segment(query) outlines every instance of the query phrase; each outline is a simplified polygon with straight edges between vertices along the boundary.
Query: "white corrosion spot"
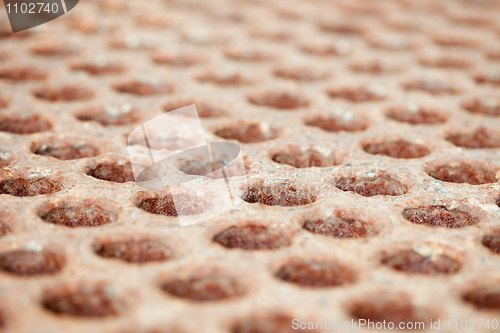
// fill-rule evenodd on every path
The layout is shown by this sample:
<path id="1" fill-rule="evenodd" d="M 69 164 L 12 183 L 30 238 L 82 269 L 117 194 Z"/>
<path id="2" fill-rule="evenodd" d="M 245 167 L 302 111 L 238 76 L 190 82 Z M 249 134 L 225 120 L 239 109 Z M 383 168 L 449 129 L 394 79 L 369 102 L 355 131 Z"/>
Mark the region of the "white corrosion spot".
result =
<path id="1" fill-rule="evenodd" d="M 425 244 L 420 243 L 416 243 L 413 247 L 413 251 L 421 256 L 425 258 L 428 258 L 432 256 L 433 254 L 433 249 L 429 246 Z"/>
<path id="2" fill-rule="evenodd" d="M 29 241 L 24 244 L 24 249 L 30 251 L 41 252 L 43 249 L 43 245 L 40 243 L 33 241 Z"/>

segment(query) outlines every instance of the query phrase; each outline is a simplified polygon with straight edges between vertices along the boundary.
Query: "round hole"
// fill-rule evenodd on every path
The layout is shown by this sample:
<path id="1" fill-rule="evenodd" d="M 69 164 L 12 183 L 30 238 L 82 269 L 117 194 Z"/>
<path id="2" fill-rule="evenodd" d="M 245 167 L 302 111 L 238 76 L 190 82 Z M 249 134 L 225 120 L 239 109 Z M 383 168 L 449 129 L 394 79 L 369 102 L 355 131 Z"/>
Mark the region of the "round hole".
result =
<path id="1" fill-rule="evenodd" d="M 481 287 L 466 293 L 462 296 L 463 300 L 473 305 L 478 309 L 500 310 L 500 288 L 496 285 Z"/>
<path id="2" fill-rule="evenodd" d="M 94 92 L 90 89 L 83 86 L 77 85 L 66 85 L 60 88 L 48 87 L 41 88 L 33 91 L 33 95 L 38 98 L 53 102 L 61 101 L 64 102 L 83 100 L 88 100 L 94 96 Z"/>
<path id="3" fill-rule="evenodd" d="M 324 79 L 328 77 L 328 74 L 324 71 L 316 68 L 304 66 L 295 67 L 291 68 L 288 67 L 284 68 L 279 68 L 274 71 L 274 75 L 280 78 L 288 79 L 298 81 L 310 82 Z"/>
<path id="4" fill-rule="evenodd" d="M 293 283 L 305 287 L 332 287 L 344 285 L 355 282 L 356 278 L 356 274 L 351 269 L 332 260 L 325 260 L 321 261 L 317 260 L 308 260 L 304 261 L 298 261 L 285 264 L 276 272 L 276 276 L 281 280 Z"/>
<path id="5" fill-rule="evenodd" d="M 244 49 L 237 48 L 233 48 L 224 52 L 225 57 L 232 60 L 240 61 L 259 62 L 273 60 L 275 56 L 265 51 L 253 49 L 244 48 Z"/>
<path id="6" fill-rule="evenodd" d="M 113 87 L 116 91 L 129 94 L 141 96 L 145 96 L 158 94 L 165 93 L 169 93 L 173 92 L 173 86 L 169 84 L 153 84 L 145 82 L 139 81 L 130 81 L 118 84 L 115 84 Z"/>
<path id="7" fill-rule="evenodd" d="M 495 85 L 499 85 L 500 83 L 500 69 L 492 69 L 487 72 L 475 75 L 474 78 L 475 82 L 479 84 L 485 84 L 487 83 Z"/>
<path id="8" fill-rule="evenodd" d="M 348 87 L 344 87 L 332 89 L 327 90 L 327 94 L 332 98 L 339 98 L 347 100 L 351 102 L 369 102 L 382 100 L 387 97 L 387 92 L 385 88 L 381 86 L 377 85 L 365 85 L 367 86 Z"/>
<path id="9" fill-rule="evenodd" d="M 205 58 L 199 54 L 193 52 L 177 53 L 168 53 L 162 52 L 164 53 L 158 53 L 153 56 L 153 61 L 158 64 L 162 64 L 167 65 L 178 67 L 187 67 L 195 65 L 201 63 L 205 62 Z"/>
<path id="10" fill-rule="evenodd" d="M 284 180 L 261 181 L 255 182 L 250 186 L 247 195 L 242 199 L 249 203 L 259 203 L 271 206 L 298 206 L 310 204 L 316 202 L 316 197 L 307 186 L 302 185 L 295 181 L 282 179 Z"/>
<path id="11" fill-rule="evenodd" d="M 9 105 L 11 101 L 11 99 L 10 98 L 6 96 L 0 95 L 0 109 L 5 108 L 7 108 Z"/>
<path id="12" fill-rule="evenodd" d="M 473 114 L 484 115 L 489 116 L 493 116 L 495 117 L 500 116 L 500 97 L 495 97 L 485 97 L 468 99 L 461 103 L 461 105 L 464 109 Z"/>
<path id="13" fill-rule="evenodd" d="M 197 111 L 199 116 L 203 118 L 220 117 L 227 115 L 227 111 L 222 107 L 216 103 L 194 99 L 184 99 L 186 100 L 181 100 L 173 102 L 168 103 L 163 105 L 163 109 L 168 112 L 190 105 L 195 104 Z"/>
<path id="14" fill-rule="evenodd" d="M 339 109 L 331 114 L 325 115 L 317 115 L 305 120 L 306 125 L 311 126 L 318 127 L 324 130 L 331 132 L 338 132 L 340 131 L 353 132 L 366 130 L 369 126 L 368 120 L 364 117 L 362 117 L 349 110 L 343 110 Z"/>
<path id="15" fill-rule="evenodd" d="M 446 82 L 439 80 L 415 80 L 411 81 L 408 81 L 403 84 L 404 89 L 410 91 L 415 90 L 427 92 L 434 95 L 450 94 L 454 94 L 459 93 L 459 90 Z"/>
<path id="16" fill-rule="evenodd" d="M 363 145 L 363 149 L 368 153 L 373 154 L 379 154 L 389 156 L 389 157 L 406 159 L 415 158 L 420 158 L 426 156 L 430 154 L 430 150 L 426 147 L 424 145 L 408 141 L 401 139 L 397 139 L 399 140 L 376 142 L 368 143 Z"/>
<path id="17" fill-rule="evenodd" d="M 250 122 L 240 121 L 232 124 L 232 125 L 218 129 L 213 133 L 221 138 L 237 140 L 244 143 L 254 143 L 269 140 L 276 138 L 278 134 L 276 129 L 265 122 Z"/>
<path id="18" fill-rule="evenodd" d="M 290 92 L 282 91 L 273 91 L 271 92 L 261 93 L 248 96 L 248 100 L 253 104 L 263 106 L 267 106 L 283 110 L 293 109 L 308 106 L 309 102 L 306 98 L 296 94 Z"/>
<path id="19" fill-rule="evenodd" d="M 484 127 L 480 127 L 475 130 L 467 132 L 457 132 L 451 133 L 446 136 L 446 139 L 454 144 L 455 146 L 469 148 L 500 148 L 500 131 L 489 129 Z"/>
<path id="20" fill-rule="evenodd" d="M 452 160 L 451 162 L 443 163 L 435 166 L 428 170 L 428 174 L 434 178 L 445 182 L 460 183 L 467 183 L 473 185 L 478 185 L 496 182 L 495 172 L 492 167 L 485 163 L 462 161 L 457 162 Z"/>
<path id="21" fill-rule="evenodd" d="M 228 248 L 239 248 L 247 250 L 270 250 L 288 246 L 291 245 L 291 237 L 290 232 L 282 225 L 274 226 L 268 226 L 250 223 L 242 226 L 233 226 L 221 232 L 214 237 L 214 241 Z"/>
<path id="22" fill-rule="evenodd" d="M 41 56 L 56 57 L 67 56 L 75 53 L 75 50 L 71 48 L 65 44 L 59 43 L 55 43 L 45 42 L 35 46 L 30 49 L 31 53 Z"/>
<path id="23" fill-rule="evenodd" d="M 46 222 L 69 227 L 94 227 L 99 226 L 113 222 L 116 218 L 115 214 L 104 208 L 99 204 L 89 201 L 75 203 L 65 202 L 57 206 L 47 209 L 39 217 Z"/>
<path id="24" fill-rule="evenodd" d="M 457 209 L 448 209 L 444 206 L 434 205 L 436 206 L 422 206 L 415 208 L 405 208 L 402 214 L 404 218 L 413 223 L 421 224 L 431 226 L 451 228 L 460 228 L 476 224 L 477 220 L 467 213 Z"/>
<path id="25" fill-rule="evenodd" d="M 6 68 L 0 69 L 0 79 L 4 79 L 15 82 L 17 82 L 43 80 L 47 77 L 46 73 L 36 68 L 30 67 L 20 67 L 16 68 Z"/>
<path id="26" fill-rule="evenodd" d="M 125 70 L 122 65 L 111 63 L 100 64 L 94 63 L 79 63 L 71 66 L 71 69 L 77 71 L 85 71 L 87 74 L 95 76 L 101 75 L 112 74 L 117 74 L 121 73 Z"/>
<path id="27" fill-rule="evenodd" d="M 104 258 L 113 258 L 132 263 L 137 263 L 158 262 L 167 260 L 173 257 L 173 250 L 162 241 L 148 238 L 130 238 L 130 239 L 115 241 L 105 241 L 95 245 L 94 248 L 95 253 Z"/>
<path id="28" fill-rule="evenodd" d="M 138 207 L 150 213 L 174 217 L 177 217 L 179 213 L 175 204 L 176 202 L 182 210 L 180 211 L 181 215 L 192 215 L 204 213 L 208 208 L 207 202 L 200 198 L 184 194 L 175 197 L 175 203 L 173 197 L 169 194 L 161 196 L 158 196 L 142 199 L 138 205 Z"/>
<path id="29" fill-rule="evenodd" d="M 364 300 L 355 301 L 351 308 L 351 314 L 354 318 L 368 320 L 375 323 L 393 323 L 396 328 L 402 323 L 409 329 L 408 323 L 412 323 L 411 329 L 424 329 L 433 317 L 424 309 L 418 308 L 407 293 L 400 292 L 378 292 L 366 296 Z"/>
<path id="30" fill-rule="evenodd" d="M 178 278 L 168 281 L 161 286 L 163 290 L 172 295 L 175 296 L 193 301 L 200 302 L 215 301 L 222 300 L 243 295 L 245 293 L 245 289 L 238 279 L 234 277 L 222 274 L 218 272 L 203 272 L 194 272 L 185 277 Z"/>
<path id="31" fill-rule="evenodd" d="M 313 233 L 338 238 L 363 238 L 370 237 L 376 234 L 377 232 L 376 228 L 371 224 L 344 213 L 345 212 L 339 211 L 334 214 L 327 217 L 311 218 L 306 218 L 304 223 L 303 228 Z"/>
<path id="32" fill-rule="evenodd" d="M 62 160 L 69 160 L 85 158 L 94 157 L 100 154 L 100 150 L 92 144 L 75 138 L 68 138 L 60 140 L 54 138 L 46 141 L 34 143 L 32 147 L 32 152 L 37 155 L 50 156 Z"/>
<path id="33" fill-rule="evenodd" d="M 66 262 L 65 256 L 60 253 L 48 249 L 44 249 L 40 251 L 32 250 L 15 250 L 3 253 L 0 254 L 0 270 L 17 275 L 32 275 L 53 274 L 59 272 L 64 266 Z"/>
<path id="34" fill-rule="evenodd" d="M 87 174 L 95 178 L 107 181 L 119 183 L 123 183 L 131 181 L 135 181 L 132 169 L 131 163 L 122 161 L 111 161 L 109 162 L 104 162 L 100 163 L 96 166 L 88 171 Z"/>
<path id="35" fill-rule="evenodd" d="M 489 249 L 493 252 L 497 254 L 500 254 L 500 232 L 497 230 L 492 233 L 484 236 L 481 241 L 482 245 Z"/>
<path id="36" fill-rule="evenodd" d="M 384 171 L 377 172 L 369 171 L 366 176 L 356 177 L 342 177 L 336 181 L 335 186 L 342 191 L 351 191 L 363 196 L 368 197 L 382 195 L 398 196 L 407 193 L 408 187 L 400 181 L 395 178 Z"/>
<path id="37" fill-rule="evenodd" d="M 136 122 L 141 119 L 141 112 L 133 107 L 129 104 L 124 104 L 119 106 L 114 105 L 102 106 L 94 107 L 76 112 L 75 115 L 76 118 L 82 121 L 95 121 L 105 126 L 109 126 L 114 125 L 116 126 L 132 124 Z"/>
<path id="38" fill-rule="evenodd" d="M 277 314 L 269 314 L 254 316 L 236 323 L 232 328 L 231 333 L 274 333 L 278 332 L 280 333 L 305 332 L 305 330 L 293 328 L 292 326 L 292 322 L 295 318 L 288 315 L 279 313 Z M 313 329 L 309 329 L 306 331 L 313 332 L 317 331 Z"/>
<path id="39" fill-rule="evenodd" d="M 472 63 L 468 60 L 464 58 L 455 57 L 447 56 L 441 57 L 429 57 L 421 58 L 420 61 L 421 64 L 428 66 L 440 68 L 450 68 L 465 69 L 471 67 Z"/>
<path id="40" fill-rule="evenodd" d="M 54 193 L 60 191 L 63 187 L 61 181 L 56 179 L 48 178 L 42 178 L 38 177 L 28 178 L 17 177 L 15 178 L 5 178 L 0 181 L 0 194 L 7 194 L 20 197 L 31 196 Z"/>
<path id="41" fill-rule="evenodd" d="M 116 287 L 102 283 L 84 283 L 86 284 L 74 285 L 60 286 L 51 291 L 45 291 L 42 300 L 42 305 L 46 310 L 59 315 L 63 314 L 78 317 L 88 317 L 92 318 L 107 317 L 112 317 L 117 316 L 126 309 L 126 304 L 119 296 Z"/>
<path id="42" fill-rule="evenodd" d="M 288 146 L 279 148 L 277 153 L 272 154 L 272 161 L 282 164 L 287 164 L 297 168 L 318 167 L 327 167 L 339 165 L 333 151 L 327 148 L 317 145 L 306 146 L 290 145 Z"/>
<path id="43" fill-rule="evenodd" d="M 416 245 L 414 249 L 401 250 L 395 253 L 387 255 L 382 259 L 382 263 L 398 271 L 413 274 L 423 274 L 427 275 L 440 274 L 450 274 L 457 273 L 461 267 L 461 261 L 440 251 L 437 251 L 426 245 L 422 245 L 418 247 Z"/>
<path id="44" fill-rule="evenodd" d="M 24 115 L 20 114 L 5 114 L 0 116 L 0 131 L 2 131 L 17 134 L 30 134 L 50 130 L 52 127 L 52 121 L 46 116 L 39 114 Z"/>
<path id="45" fill-rule="evenodd" d="M 418 124 L 441 124 L 446 122 L 448 118 L 447 114 L 442 111 L 438 109 L 426 107 L 421 107 L 411 104 L 407 106 L 398 106 L 389 108 L 386 113 L 387 117 L 400 122 L 404 122 L 415 125 Z"/>
<path id="46" fill-rule="evenodd" d="M 208 72 L 204 74 L 197 76 L 197 80 L 203 83 L 210 83 L 222 86 L 236 86 L 251 83 L 251 79 L 245 74 L 238 72 L 231 71 L 227 72 L 223 72 L 219 73 L 213 72 Z"/>

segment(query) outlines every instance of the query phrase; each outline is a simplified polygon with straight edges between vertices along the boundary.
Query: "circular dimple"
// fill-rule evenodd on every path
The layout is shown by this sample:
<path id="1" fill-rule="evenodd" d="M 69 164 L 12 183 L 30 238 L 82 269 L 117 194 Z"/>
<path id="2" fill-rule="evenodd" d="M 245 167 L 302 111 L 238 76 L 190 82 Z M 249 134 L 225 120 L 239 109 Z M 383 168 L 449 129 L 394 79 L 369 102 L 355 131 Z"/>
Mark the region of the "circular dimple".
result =
<path id="1" fill-rule="evenodd" d="M 7 108 L 9 105 L 11 101 L 12 100 L 8 97 L 3 95 L 0 95 L 0 109 L 5 108 Z"/>
<path id="2" fill-rule="evenodd" d="M 423 322 L 423 326 L 414 326 L 413 329 L 422 329 L 425 324 L 429 323 L 432 317 L 425 309 L 421 309 L 417 307 L 408 294 L 401 292 L 378 292 L 367 295 L 364 299 L 356 301 L 350 306 L 350 313 L 354 318 L 368 320 L 375 323 L 392 322 L 395 327 L 399 327 L 400 323 L 404 323 L 404 327 L 408 327 L 407 323 L 417 324 Z"/>
<path id="3" fill-rule="evenodd" d="M 20 114 L 5 114 L 0 116 L 0 131 L 12 133 L 17 134 L 30 134 L 50 130 L 52 127 L 52 122 L 49 117 L 39 114 L 24 115 Z"/>
<path id="4" fill-rule="evenodd" d="M 483 236 L 482 241 L 481 240 L 482 245 L 489 249 L 493 252 L 497 254 L 500 254 L 500 230 L 496 230 L 491 233 L 487 235 Z"/>
<path id="5" fill-rule="evenodd" d="M 139 238 L 135 237 L 130 239 L 115 241 L 104 241 L 94 245 L 94 252 L 98 255 L 104 258 L 113 258 L 132 263 L 137 263 L 158 262 L 167 260 L 173 258 L 173 251 L 166 243 L 156 239 L 148 238 Z"/>
<path id="6" fill-rule="evenodd" d="M 475 98 L 469 99 L 462 102 L 461 105 L 464 109 L 473 114 L 476 114 L 490 116 L 496 116 L 494 117 L 500 116 L 500 97 L 490 96 L 492 97 L 487 97 Z"/>
<path id="7" fill-rule="evenodd" d="M 374 74 L 389 73 L 397 72 L 399 68 L 393 64 L 379 60 L 370 60 L 372 61 L 357 62 L 350 65 L 350 69 L 356 72 L 362 72 Z"/>
<path id="8" fill-rule="evenodd" d="M 457 273 L 461 267 L 461 261 L 446 254 L 435 250 L 423 244 L 422 248 L 418 248 L 417 251 L 410 249 L 402 250 L 384 257 L 381 262 L 386 265 L 398 271 L 413 274 L 423 274 L 427 275 L 440 274 L 450 274 Z"/>
<path id="9" fill-rule="evenodd" d="M 407 193 L 408 187 L 393 176 L 392 176 L 385 171 L 376 172 L 370 171 L 365 176 L 355 177 L 341 177 L 335 182 L 335 186 L 342 191 L 351 191 L 363 196 L 368 197 L 380 195 L 398 196 Z"/>
<path id="10" fill-rule="evenodd" d="M 285 91 L 270 91 L 272 92 L 261 93 L 250 95 L 247 99 L 253 104 L 263 106 L 267 106 L 282 110 L 296 109 L 297 108 L 304 107 L 309 105 L 309 101 L 304 97 L 297 94 Z"/>
<path id="11" fill-rule="evenodd" d="M 220 137 L 227 139 L 232 139 L 237 140 L 244 143 L 254 143 L 273 139 L 277 137 L 278 133 L 277 129 L 271 126 L 266 122 L 254 122 L 238 121 L 229 126 L 220 128 L 213 133 Z"/>
<path id="12" fill-rule="evenodd" d="M 75 64 L 71 66 L 71 69 L 77 71 L 85 71 L 87 74 L 95 76 L 101 75 L 114 74 L 118 74 L 122 73 L 126 69 L 122 65 L 114 63 L 106 63 L 104 60 L 104 63 L 100 63 L 97 61 L 93 62 L 84 62 Z"/>
<path id="13" fill-rule="evenodd" d="M 60 88 L 48 87 L 39 88 L 33 91 L 33 95 L 38 98 L 53 102 L 62 101 L 68 101 L 86 100 L 91 98 L 94 96 L 94 92 L 90 89 L 80 85 L 66 85 Z"/>
<path id="14" fill-rule="evenodd" d="M 76 52 L 74 50 L 66 45 L 61 43 L 45 43 L 45 42 L 35 46 L 30 49 L 31 53 L 42 56 L 55 57 L 67 56 Z"/>
<path id="15" fill-rule="evenodd" d="M 464 69 L 468 68 L 472 66 L 472 62 L 467 59 L 459 57 L 447 56 L 443 56 L 439 57 L 424 57 L 420 59 L 420 64 L 427 66 L 441 68 L 449 68 Z"/>
<path id="16" fill-rule="evenodd" d="M 20 197 L 31 196 L 54 193 L 60 191 L 63 187 L 61 181 L 56 179 L 48 178 L 39 178 L 35 177 L 31 178 L 26 178 L 18 177 L 16 178 L 5 178 L 0 181 L 0 194 L 7 194 Z"/>
<path id="17" fill-rule="evenodd" d="M 416 125 L 417 124 L 441 124 L 447 122 L 448 116 L 442 110 L 434 108 L 424 107 L 420 107 L 414 104 L 406 106 L 398 106 L 389 108 L 386 113 L 386 116 L 392 119 L 400 122 L 404 122 Z"/>
<path id="18" fill-rule="evenodd" d="M 93 144 L 74 138 L 67 138 L 62 140 L 50 139 L 45 141 L 33 143 L 32 147 L 32 151 L 34 154 L 46 156 L 51 156 L 60 160 L 69 160 L 93 157 L 100 154 L 100 150 Z"/>
<path id="19" fill-rule="evenodd" d="M 14 250 L 0 254 L 0 270 L 17 275 L 23 275 L 27 276 L 31 275 L 54 274 L 60 271 L 64 266 L 66 262 L 65 256 L 62 254 L 48 249 L 44 249 L 40 251 L 32 250 Z"/>
<path id="20" fill-rule="evenodd" d="M 212 71 L 200 75 L 196 77 L 199 82 L 206 83 L 210 83 L 222 86 L 235 86 L 247 84 L 251 83 L 253 81 L 246 74 L 239 72 L 235 71 L 221 72 L 212 72 Z"/>
<path id="21" fill-rule="evenodd" d="M 130 162 L 116 161 L 112 161 L 108 162 L 103 162 L 92 168 L 86 173 L 95 178 L 107 181 L 119 183 L 123 183 L 131 181 L 135 181 L 131 164 Z"/>
<path id="22" fill-rule="evenodd" d="M 484 127 L 480 127 L 475 130 L 467 132 L 459 131 L 454 132 L 447 135 L 446 139 L 454 144 L 455 146 L 469 148 L 500 148 L 500 131 L 489 129 Z"/>
<path id="23" fill-rule="evenodd" d="M 473 305 L 478 309 L 500 310 L 500 288 L 496 285 L 489 286 L 484 286 L 468 292 L 462 295 L 463 300 Z"/>
<path id="24" fill-rule="evenodd" d="M 330 42 L 324 43 L 307 43 L 300 46 L 300 49 L 304 52 L 315 55 L 320 56 L 344 55 L 350 52 L 352 48 L 352 44 L 347 40 L 340 40 L 334 43 Z"/>
<path id="25" fill-rule="evenodd" d="M 427 92 L 433 95 L 451 94 L 455 94 L 460 93 L 458 89 L 446 82 L 441 80 L 414 80 L 408 81 L 403 83 L 402 85 L 405 90 L 410 91 L 414 90 Z"/>
<path id="26" fill-rule="evenodd" d="M 63 314 L 78 317 L 112 317 L 117 316 L 125 310 L 126 306 L 125 301 L 120 298 L 114 286 L 103 283 L 86 283 L 75 286 L 73 285 L 63 286 L 59 286 L 50 291 L 45 291 L 42 300 L 42 306 L 47 310 L 59 315 Z"/>
<path id="27" fill-rule="evenodd" d="M 160 196 L 155 196 L 143 199 L 139 202 L 138 207 L 150 213 L 174 217 L 177 217 L 179 213 L 182 215 L 194 215 L 203 213 L 208 210 L 208 205 L 206 201 L 198 197 L 191 196 L 186 194 L 176 195 L 175 199 L 171 194 Z"/>
<path id="28" fill-rule="evenodd" d="M 474 78 L 475 82 L 479 84 L 483 84 L 487 83 L 495 85 L 500 85 L 500 69 L 492 69 L 487 72 L 481 73 L 474 76 Z"/>
<path id="29" fill-rule="evenodd" d="M 336 213 L 324 218 L 306 218 L 302 228 L 316 234 L 338 238 L 366 238 L 375 235 L 377 232 L 376 228 L 371 224 L 351 216 L 346 215 L 341 211 L 336 212 Z"/>
<path id="30" fill-rule="evenodd" d="M 291 80 L 308 82 L 321 80 L 327 78 L 328 74 L 323 70 L 317 68 L 305 66 L 300 66 L 298 67 L 283 67 L 277 69 L 273 72 L 275 76 L 286 79 L 291 79 Z"/>
<path id="31" fill-rule="evenodd" d="M 224 53 L 225 57 L 232 60 L 241 61 L 260 62 L 267 61 L 275 59 L 274 55 L 262 50 L 252 49 L 245 48 L 245 49 L 234 48 L 228 50 Z"/>
<path id="32" fill-rule="evenodd" d="M 397 140 L 367 143 L 362 146 L 363 150 L 371 154 L 379 154 L 389 156 L 389 157 L 406 159 L 415 158 L 420 158 L 426 156 L 430 154 L 430 150 L 426 147 L 424 145 L 408 141 L 401 139 Z"/>
<path id="33" fill-rule="evenodd" d="M 88 201 L 72 203 L 67 202 L 48 210 L 40 215 L 41 219 L 46 222 L 73 228 L 76 227 L 94 227 L 99 226 L 113 222 L 116 218 L 115 214 L 104 208 L 100 204 L 86 200 Z"/>
<path id="34" fill-rule="evenodd" d="M 218 272 L 205 272 L 194 272 L 186 277 L 173 279 L 161 285 L 162 289 L 171 295 L 197 302 L 218 301 L 243 295 L 246 292 L 244 287 L 237 278 Z"/>
<path id="35" fill-rule="evenodd" d="M 276 153 L 271 153 L 271 159 L 275 162 L 282 164 L 287 164 L 297 168 L 312 167 L 327 167 L 334 166 L 339 164 L 332 150 L 318 145 L 305 146 L 293 145 L 289 145 L 287 146 L 278 148 Z"/>
<path id="36" fill-rule="evenodd" d="M 227 115 L 228 113 L 225 108 L 214 102 L 207 101 L 196 99 L 183 99 L 185 100 L 180 100 L 168 103 L 163 105 L 163 109 L 167 112 L 175 110 L 190 105 L 195 104 L 197 111 L 199 116 L 203 118 L 222 117 Z"/>
<path id="37" fill-rule="evenodd" d="M 146 96 L 173 92 L 173 85 L 163 83 L 153 84 L 141 81 L 129 81 L 113 85 L 114 89 L 119 92 L 124 93 L 141 96 Z"/>
<path id="38" fill-rule="evenodd" d="M 368 118 L 362 117 L 349 110 L 339 110 L 339 112 L 335 112 L 331 114 L 326 115 L 320 114 L 313 116 L 305 120 L 305 124 L 309 126 L 319 127 L 324 130 L 331 132 L 340 132 L 338 131 L 354 132 L 366 130 L 369 126 Z"/>
<path id="39" fill-rule="evenodd" d="M 319 24 L 319 28 L 327 32 L 331 32 L 339 34 L 350 35 L 359 35 L 363 34 L 366 30 L 366 28 L 358 23 L 359 24 L 351 23 L 340 23 L 333 21 L 326 21 L 328 22 L 323 22 Z"/>
<path id="40" fill-rule="evenodd" d="M 205 62 L 206 59 L 198 53 L 191 52 L 177 53 L 168 53 L 162 52 L 164 53 L 158 53 L 153 56 L 153 61 L 158 64 L 163 64 L 178 67 L 188 67 L 197 64 Z"/>
<path id="41" fill-rule="evenodd" d="M 259 203 L 271 206 L 298 206 L 310 204 L 316 202 L 316 197 L 311 190 L 295 181 L 283 179 L 284 180 L 265 181 L 267 182 L 261 181 L 255 182 L 251 184 L 246 195 L 243 200 L 249 203 Z"/>
<path id="42" fill-rule="evenodd" d="M 116 126 L 132 124 L 136 122 L 141 119 L 141 112 L 137 109 L 134 108 L 129 104 L 118 105 L 98 106 L 76 112 L 75 115 L 76 118 L 82 121 L 94 121 L 98 122 L 104 126 Z"/>
<path id="43" fill-rule="evenodd" d="M 11 232 L 11 228 L 9 222 L 6 221 L 12 221 L 14 218 L 12 214 L 5 212 L 0 212 L 0 237 L 4 236 Z"/>
<path id="44" fill-rule="evenodd" d="M 265 315 L 253 316 L 247 319 L 237 323 L 232 327 L 231 333 L 274 333 L 278 332 L 281 333 L 304 332 L 304 330 L 293 328 L 291 324 L 294 318 L 288 315 L 284 314 L 267 314 Z M 309 331 L 314 332 L 314 329 Z"/>
<path id="45" fill-rule="evenodd" d="M 284 264 L 276 273 L 276 277 L 284 281 L 290 282 L 305 287 L 332 287 L 344 285 L 352 283 L 356 281 L 356 275 L 353 270 L 333 260 L 302 260 Z"/>
<path id="46" fill-rule="evenodd" d="M 456 47 L 471 48 L 479 46 L 480 43 L 479 40 L 469 37 L 456 35 L 444 34 L 435 34 L 432 39 L 438 45 L 445 47 Z"/>
<path id="47" fill-rule="evenodd" d="M 275 226 L 268 226 L 251 223 L 241 226 L 232 226 L 216 235 L 213 240 L 218 243 L 228 248 L 239 248 L 247 250 L 270 250 L 288 246 L 291 245 L 291 237 L 290 233 L 283 225 Z"/>
<path id="48" fill-rule="evenodd" d="M 452 161 L 448 162 L 433 166 L 426 172 L 433 178 L 446 182 L 459 183 L 467 183 L 473 185 L 478 185 L 496 182 L 495 172 L 491 166 L 485 163 L 480 162 L 458 161 Z"/>
<path id="49" fill-rule="evenodd" d="M 405 208 L 402 214 L 404 218 L 413 223 L 421 224 L 430 226 L 434 226 L 450 228 L 461 228 L 467 226 L 476 224 L 478 221 L 468 213 L 457 209 L 449 209 L 444 206 L 435 205 L 433 206 L 422 206 L 414 208 Z"/>
<path id="50" fill-rule="evenodd" d="M 339 98 L 347 100 L 351 102 L 370 102 L 382 100 L 387 97 L 387 90 L 383 86 L 375 85 L 366 85 L 364 86 L 360 86 L 333 88 L 327 90 L 327 94 L 332 98 Z"/>
<path id="51" fill-rule="evenodd" d="M 15 82 L 31 81 L 44 80 L 47 76 L 46 72 L 45 72 L 33 67 L 22 67 L 12 68 L 4 68 L 0 69 L 0 79 L 4 79 Z"/>

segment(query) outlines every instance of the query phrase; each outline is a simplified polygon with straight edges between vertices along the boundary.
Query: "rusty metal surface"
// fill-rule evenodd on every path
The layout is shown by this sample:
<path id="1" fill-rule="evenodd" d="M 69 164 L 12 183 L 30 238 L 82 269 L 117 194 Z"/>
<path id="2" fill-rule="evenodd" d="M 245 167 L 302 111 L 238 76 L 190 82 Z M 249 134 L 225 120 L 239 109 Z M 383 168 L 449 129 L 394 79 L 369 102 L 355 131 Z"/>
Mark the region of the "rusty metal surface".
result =
<path id="1" fill-rule="evenodd" d="M 426 321 L 444 320 L 497 319 L 500 306 L 500 259 L 493 250 L 500 251 L 497 174 L 500 170 L 500 63 L 500 4 L 494 0 L 472 1 L 146 1 L 88 0 L 58 20 L 12 36 L 5 16 L 0 23 L 0 229 L 0 324 L 5 332 L 293 332 L 290 319 L 350 321 L 354 318 L 394 321 Z M 195 102 L 209 141 L 236 140 L 244 153 L 250 190 L 245 203 L 201 224 L 181 228 L 164 201 L 143 201 L 167 195 L 142 189 L 133 182 L 126 149 L 128 134 L 142 122 L 168 111 Z M 145 206 L 162 214 L 148 213 Z"/>

